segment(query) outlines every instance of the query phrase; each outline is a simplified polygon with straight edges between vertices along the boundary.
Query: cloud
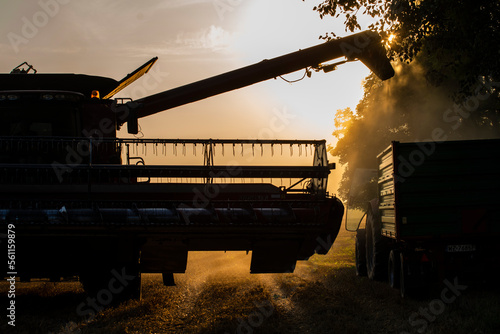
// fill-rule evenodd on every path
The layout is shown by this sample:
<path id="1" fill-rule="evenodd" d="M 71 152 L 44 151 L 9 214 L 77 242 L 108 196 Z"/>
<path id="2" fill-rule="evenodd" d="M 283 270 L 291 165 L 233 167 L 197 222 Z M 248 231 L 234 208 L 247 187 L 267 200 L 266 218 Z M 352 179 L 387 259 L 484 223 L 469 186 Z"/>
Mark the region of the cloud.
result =
<path id="1" fill-rule="evenodd" d="M 185 32 L 180 32 L 169 39 L 153 43 L 144 43 L 141 45 L 126 45 L 114 46 L 113 51 L 109 46 L 108 51 L 117 54 L 144 58 L 152 55 L 165 56 L 175 56 L 171 60 L 181 59 L 184 61 L 187 57 L 194 58 L 201 57 L 200 59 L 209 60 L 211 55 L 216 56 L 218 60 L 220 56 L 229 57 L 233 57 L 233 46 L 236 36 L 235 32 L 230 32 L 220 27 L 212 26 L 194 31 Z"/>
<path id="2" fill-rule="evenodd" d="M 181 32 L 177 34 L 175 41 L 173 44 L 177 49 L 184 49 L 187 53 L 197 52 L 205 50 L 212 52 L 224 52 L 229 50 L 234 39 L 234 34 L 227 31 L 222 28 L 211 25 L 210 27 L 194 32 Z"/>

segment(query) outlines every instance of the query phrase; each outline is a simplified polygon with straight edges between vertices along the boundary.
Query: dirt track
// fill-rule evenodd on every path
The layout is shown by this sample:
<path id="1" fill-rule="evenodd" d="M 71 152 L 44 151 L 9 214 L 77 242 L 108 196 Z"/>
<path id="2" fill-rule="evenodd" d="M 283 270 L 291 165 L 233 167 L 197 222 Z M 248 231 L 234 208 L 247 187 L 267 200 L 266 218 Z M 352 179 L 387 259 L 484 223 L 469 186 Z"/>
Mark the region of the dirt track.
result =
<path id="1" fill-rule="evenodd" d="M 77 316 L 77 310 L 87 298 L 78 282 L 64 283 L 17 283 L 17 315 L 15 331 L 3 321 L 0 327 L 0 333 L 217 333 L 405 333 L 500 333 L 500 291 L 499 287 L 470 286 L 458 291 L 452 302 L 443 303 L 440 290 L 430 292 L 428 296 L 419 300 L 402 300 L 397 292 L 383 283 L 370 282 L 365 278 L 355 277 L 353 258 L 353 236 L 344 232 L 339 237 L 330 253 L 325 256 L 315 256 L 309 261 L 299 263 L 294 274 L 249 275 L 250 256 L 242 252 L 232 253 L 190 253 L 187 273 L 176 277 L 177 287 L 163 287 L 160 275 L 143 275 L 144 292 L 142 301 L 130 301 L 115 308 L 105 310 L 92 317 Z M 0 287 L 2 294 L 2 305 L 7 305 L 7 283 L 1 282 Z"/>

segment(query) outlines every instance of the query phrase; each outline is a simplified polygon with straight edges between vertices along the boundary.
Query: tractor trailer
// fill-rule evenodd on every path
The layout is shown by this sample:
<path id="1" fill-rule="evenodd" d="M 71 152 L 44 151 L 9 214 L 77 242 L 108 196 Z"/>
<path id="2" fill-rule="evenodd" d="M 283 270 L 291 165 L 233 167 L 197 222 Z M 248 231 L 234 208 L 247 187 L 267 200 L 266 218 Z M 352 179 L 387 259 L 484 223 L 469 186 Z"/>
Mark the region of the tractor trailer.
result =
<path id="1" fill-rule="evenodd" d="M 394 142 L 377 156 L 378 169 L 373 172 L 370 185 L 377 188 L 377 197 L 369 202 L 365 216 L 356 226 L 346 226 L 351 230 L 356 230 L 356 274 L 375 280 L 387 280 L 392 287 L 399 288 L 402 296 L 419 293 L 446 280 L 461 280 L 482 279 L 500 267 L 500 159 L 500 139 L 436 142 L 414 142 L 410 143 Z M 365 171 L 365 180 L 370 179 Z"/>

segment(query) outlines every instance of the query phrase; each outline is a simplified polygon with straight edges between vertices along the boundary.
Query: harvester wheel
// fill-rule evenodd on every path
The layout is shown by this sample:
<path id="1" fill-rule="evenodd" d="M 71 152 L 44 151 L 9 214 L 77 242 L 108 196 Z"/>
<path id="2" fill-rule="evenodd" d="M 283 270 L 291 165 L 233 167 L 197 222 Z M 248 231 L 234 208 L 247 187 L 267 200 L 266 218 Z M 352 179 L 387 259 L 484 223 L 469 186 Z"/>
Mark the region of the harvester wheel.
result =
<path id="1" fill-rule="evenodd" d="M 141 299 L 142 295 L 141 275 L 138 264 L 130 263 L 125 265 L 117 265 L 98 268 L 84 272 L 80 276 L 80 280 L 85 290 L 89 296 L 96 299 L 99 304 L 103 307 L 114 305 L 124 302 L 130 299 Z"/>
<path id="2" fill-rule="evenodd" d="M 381 231 L 382 225 L 378 213 L 373 210 L 370 204 L 367 214 L 366 223 L 366 260 L 368 277 L 372 280 L 377 280 L 381 281 L 385 280 L 387 276 L 388 260 L 389 253 L 388 248 L 388 239 L 381 235 Z M 374 206 L 378 207 L 378 203 Z"/>
<path id="3" fill-rule="evenodd" d="M 355 250 L 356 272 L 356 276 L 367 276 L 366 257 L 366 229 L 358 229 L 356 234 L 355 241 Z"/>

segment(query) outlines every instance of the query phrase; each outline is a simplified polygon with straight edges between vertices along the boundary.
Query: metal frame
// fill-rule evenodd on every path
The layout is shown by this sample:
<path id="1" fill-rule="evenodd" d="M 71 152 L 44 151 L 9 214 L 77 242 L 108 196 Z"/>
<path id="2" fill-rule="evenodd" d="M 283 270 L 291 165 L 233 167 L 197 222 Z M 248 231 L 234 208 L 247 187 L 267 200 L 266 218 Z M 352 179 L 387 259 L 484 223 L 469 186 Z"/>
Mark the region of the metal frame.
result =
<path id="1" fill-rule="evenodd" d="M 0 176 L 3 189 L 7 185 L 21 184 L 28 182 L 32 184 L 89 184 L 87 185 L 110 183 L 110 180 L 120 180 L 124 178 L 129 180 L 158 178 L 162 182 L 172 178 L 184 178 L 192 183 L 194 178 L 203 178 L 206 184 L 212 184 L 216 179 L 226 183 L 230 179 L 252 179 L 256 178 L 267 179 L 300 179 L 284 191 L 313 193 L 326 195 L 327 178 L 334 164 L 328 164 L 325 140 L 266 140 L 212 139 L 127 139 L 105 138 L 4 137 L 0 137 L 0 151 L 16 151 L 24 154 L 45 152 L 51 150 L 58 152 L 81 152 L 85 148 L 85 157 L 80 164 L 69 164 L 65 161 L 40 164 L 0 163 Z M 216 146 L 221 146 L 223 155 L 228 145 L 233 156 L 240 155 L 236 148 L 241 147 L 242 156 L 245 147 L 251 145 L 252 156 L 256 154 L 260 147 L 260 156 L 264 151 L 264 147 L 268 147 L 273 156 L 277 147 L 283 156 L 283 147 L 289 146 L 291 155 L 294 153 L 294 147 L 298 147 L 298 155 L 312 153 L 312 166 L 254 165 L 229 166 L 216 164 L 215 153 Z M 195 153 L 197 145 L 203 145 L 203 165 L 145 165 L 139 154 L 148 154 L 148 149 L 155 155 L 166 155 L 171 145 L 173 155 L 178 155 L 178 146 L 182 146 L 182 154 L 186 154 L 186 145 L 192 145 Z M 98 163 L 98 155 L 111 149 L 121 155 L 125 154 L 126 165 Z M 292 189 L 298 184 L 309 179 L 307 189 Z M 54 168 L 59 168 L 63 175 L 55 178 Z M 233 168 L 234 173 L 228 173 L 228 168 Z M 131 164 L 136 160 L 140 160 L 139 164 Z"/>

